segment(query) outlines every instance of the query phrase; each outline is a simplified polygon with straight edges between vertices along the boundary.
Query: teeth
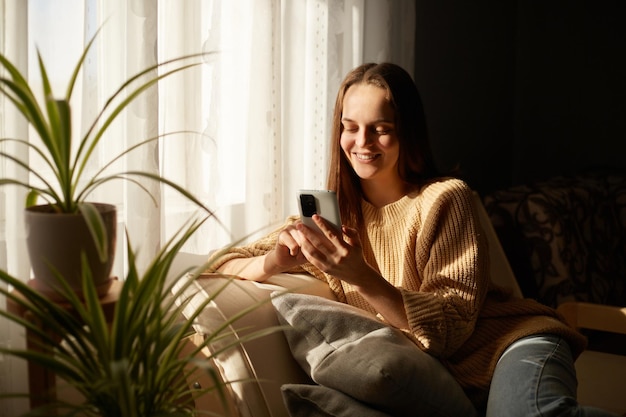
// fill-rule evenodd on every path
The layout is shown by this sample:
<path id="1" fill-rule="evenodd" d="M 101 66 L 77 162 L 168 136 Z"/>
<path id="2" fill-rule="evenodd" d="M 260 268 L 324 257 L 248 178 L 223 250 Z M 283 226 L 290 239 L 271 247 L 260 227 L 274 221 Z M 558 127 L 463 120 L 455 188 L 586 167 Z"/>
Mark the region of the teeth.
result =
<path id="1" fill-rule="evenodd" d="M 372 160 L 377 156 L 374 154 L 358 154 L 358 153 L 354 155 L 356 155 L 357 159 L 364 160 Z"/>

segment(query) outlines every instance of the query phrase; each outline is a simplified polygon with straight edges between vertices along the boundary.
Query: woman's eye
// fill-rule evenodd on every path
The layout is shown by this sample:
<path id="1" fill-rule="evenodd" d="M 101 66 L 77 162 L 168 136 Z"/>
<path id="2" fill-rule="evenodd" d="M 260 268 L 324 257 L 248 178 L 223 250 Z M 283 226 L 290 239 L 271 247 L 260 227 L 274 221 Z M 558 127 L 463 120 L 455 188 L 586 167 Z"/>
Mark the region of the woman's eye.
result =
<path id="1" fill-rule="evenodd" d="M 391 129 L 377 129 L 376 132 L 379 135 L 386 135 L 390 133 L 391 131 Z"/>
<path id="2" fill-rule="evenodd" d="M 357 127 L 349 126 L 344 126 L 343 129 L 346 132 L 352 133 L 357 132 L 358 128 Z"/>

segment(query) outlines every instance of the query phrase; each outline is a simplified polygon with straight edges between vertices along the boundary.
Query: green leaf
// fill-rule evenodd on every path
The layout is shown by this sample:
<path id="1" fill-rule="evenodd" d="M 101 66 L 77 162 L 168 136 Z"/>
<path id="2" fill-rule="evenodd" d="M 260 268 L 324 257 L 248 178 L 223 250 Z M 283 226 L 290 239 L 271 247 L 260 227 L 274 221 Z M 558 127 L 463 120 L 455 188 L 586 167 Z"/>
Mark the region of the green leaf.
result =
<path id="1" fill-rule="evenodd" d="M 91 49 L 98 35 L 102 29 L 102 26 L 99 26 L 92 37 L 87 44 L 74 68 L 72 75 L 68 84 L 66 95 L 66 101 L 69 102 L 71 98 L 73 90 L 75 84 L 83 64 L 86 59 L 88 53 Z"/>
<path id="2" fill-rule="evenodd" d="M 27 195 L 25 205 L 27 208 L 30 207 L 37 205 L 39 196 L 39 192 L 36 191 L 31 189 Z"/>
<path id="3" fill-rule="evenodd" d="M 43 188 L 35 187 L 28 182 L 9 178 L 4 178 L 0 179 L 0 184 L 11 184 L 18 185 L 37 192 L 37 193 L 48 196 L 55 201 L 58 201 L 58 196 L 49 183 L 35 171 L 25 162 L 15 157 L 4 152 L 0 151 L 0 157 L 3 157 L 13 162 L 27 171 L 42 182 L 42 183 L 49 188 Z"/>
<path id="4" fill-rule="evenodd" d="M 7 88 L 0 87 L 0 91 L 17 107 L 20 112 L 33 127 L 36 130 L 44 144 L 49 142 L 49 135 L 48 126 L 44 118 L 39 105 L 30 88 L 27 84 L 20 84 L 4 78 L 0 78 L 0 86 L 3 85 Z"/>
<path id="5" fill-rule="evenodd" d="M 8 159 L 28 172 L 32 176 L 48 188 L 36 188 L 26 181 L 19 181 L 13 180 L 13 183 L 35 190 L 41 195 L 47 196 L 54 201 L 54 205 L 61 206 L 61 199 L 49 181 L 33 168 L 31 166 L 28 162 L 21 159 L 4 151 L 0 151 L 0 157 Z M 0 139 L 0 143 L 10 142 L 25 147 L 28 151 L 32 151 L 36 153 L 52 171 L 58 180 L 58 173 L 56 170 L 54 163 L 40 148 L 25 140 L 6 138 Z"/>
<path id="6" fill-rule="evenodd" d="M 108 238 L 106 228 L 101 214 L 94 204 L 85 202 L 79 204 L 78 208 L 83 216 L 95 244 L 101 262 L 105 262 L 108 258 Z"/>
<path id="7" fill-rule="evenodd" d="M 44 102 L 46 106 L 48 118 L 50 138 L 50 142 L 47 146 L 50 153 L 55 161 L 59 164 L 62 162 L 62 154 L 59 141 L 59 133 L 62 129 L 61 122 L 58 110 L 44 63 L 39 51 L 37 51 L 37 56 L 39 65 L 43 88 Z"/>
<path id="8" fill-rule="evenodd" d="M 72 173 L 70 169 L 72 140 L 71 111 L 69 102 L 65 100 L 54 100 L 50 107 L 55 109 L 54 113 L 57 118 L 57 125 L 53 132 L 53 138 L 56 143 L 59 154 L 59 158 L 58 175 L 60 179 L 61 191 L 67 203 L 74 201 L 72 182 Z M 69 207 L 67 211 L 73 211 L 73 208 Z"/>
<path id="9" fill-rule="evenodd" d="M 85 302 L 85 307 L 77 306 L 77 311 L 81 313 L 82 321 L 90 330 L 91 343 L 96 355 L 98 356 L 96 363 L 108 363 L 111 359 L 109 344 L 109 331 L 105 314 L 90 271 L 89 270 L 89 263 L 87 257 L 83 253 L 82 260 L 83 272 L 82 276 L 83 286 L 83 295 Z"/>
<path id="10" fill-rule="evenodd" d="M 40 135 L 47 135 L 47 130 L 45 122 L 37 101 L 28 83 L 27 79 L 4 55 L 0 54 L 0 63 L 10 74 L 12 81 L 5 78 L 0 78 L 0 86 L 5 85 L 14 94 L 11 94 L 3 88 L 0 89 L 20 110 L 23 115 L 31 122 Z"/>

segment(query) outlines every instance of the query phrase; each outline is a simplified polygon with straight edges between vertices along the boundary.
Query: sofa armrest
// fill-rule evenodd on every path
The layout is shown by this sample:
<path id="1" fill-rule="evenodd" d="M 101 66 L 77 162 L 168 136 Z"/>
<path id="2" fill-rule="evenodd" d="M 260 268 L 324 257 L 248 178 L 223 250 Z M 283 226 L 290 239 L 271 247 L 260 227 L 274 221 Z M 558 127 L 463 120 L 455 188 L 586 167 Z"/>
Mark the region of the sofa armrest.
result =
<path id="1" fill-rule="evenodd" d="M 558 310 L 572 327 L 603 331 L 615 333 L 626 334 L 626 307 L 619 307 L 582 302 L 566 302 L 559 305 Z"/>
<path id="2" fill-rule="evenodd" d="M 576 371 L 579 383 L 578 388 L 579 403 L 612 411 L 618 415 L 626 415 L 626 400 L 623 394 L 623 383 L 626 370 L 626 358 L 623 354 L 623 347 L 611 345 L 611 353 L 600 350 L 592 349 L 584 351 L 576 361 Z M 583 302 L 566 302 L 559 305 L 558 310 L 569 324 L 576 328 L 594 330 L 622 335 L 626 334 L 626 308 Z"/>
<path id="3" fill-rule="evenodd" d="M 242 280 L 232 280 L 216 275 L 204 275 L 194 280 L 182 296 L 187 302 L 183 314 L 189 317 L 207 297 L 214 297 L 197 319 L 196 331 L 205 335 L 219 328 L 242 311 L 252 307 L 251 312 L 243 315 L 235 321 L 229 324 L 219 339 L 211 342 L 208 349 L 214 365 L 223 380 L 228 382 L 229 400 L 240 416 L 269 417 L 288 417 L 279 388 L 286 383 L 306 383 L 311 381 L 291 355 L 287 342 L 282 332 L 278 330 L 258 338 L 245 339 L 247 335 L 280 325 L 273 306 L 269 301 L 271 293 L 275 291 L 290 291 L 311 294 L 334 299 L 334 295 L 326 283 L 304 274 L 279 274 L 262 283 Z M 184 280 L 180 280 L 174 291 L 184 285 Z M 234 344 L 223 352 L 215 354 L 225 347 Z"/>

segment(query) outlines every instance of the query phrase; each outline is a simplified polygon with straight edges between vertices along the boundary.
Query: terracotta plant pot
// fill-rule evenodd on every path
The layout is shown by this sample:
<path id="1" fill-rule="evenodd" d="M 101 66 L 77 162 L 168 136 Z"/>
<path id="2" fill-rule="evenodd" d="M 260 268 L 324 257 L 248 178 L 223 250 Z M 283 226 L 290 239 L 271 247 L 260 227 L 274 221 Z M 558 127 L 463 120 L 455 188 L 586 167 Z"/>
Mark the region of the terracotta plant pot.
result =
<path id="1" fill-rule="evenodd" d="M 114 260 L 116 236 L 116 209 L 114 205 L 94 203 L 103 218 L 107 232 L 108 240 L 108 257 L 103 263 L 100 259 L 94 241 L 81 214 L 63 214 L 54 212 L 49 205 L 45 205 L 30 207 L 25 210 L 25 219 L 27 239 L 27 246 L 36 284 L 42 291 L 54 294 L 59 284 L 57 277 L 54 271 L 58 271 L 79 295 L 82 291 L 82 275 L 81 254 L 86 253 L 92 277 L 100 295 L 106 293 L 111 283 L 111 272 Z"/>

